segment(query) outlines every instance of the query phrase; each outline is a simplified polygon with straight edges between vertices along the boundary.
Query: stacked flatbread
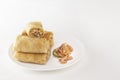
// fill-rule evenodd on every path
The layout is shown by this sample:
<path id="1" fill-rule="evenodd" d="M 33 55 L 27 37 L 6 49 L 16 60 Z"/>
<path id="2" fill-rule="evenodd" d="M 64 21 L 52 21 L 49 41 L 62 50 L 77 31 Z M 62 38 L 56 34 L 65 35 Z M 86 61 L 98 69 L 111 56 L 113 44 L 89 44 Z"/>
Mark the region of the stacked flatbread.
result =
<path id="1" fill-rule="evenodd" d="M 41 23 L 39 22 L 31 22 L 25 30 L 21 35 L 18 35 L 14 44 L 13 47 L 15 54 L 14 52 L 14 56 L 18 61 L 30 63 L 42 64 L 46 64 L 49 59 L 51 53 L 51 49 L 54 43 L 53 38 L 53 33 L 49 31 L 45 31 L 43 28 Z"/>

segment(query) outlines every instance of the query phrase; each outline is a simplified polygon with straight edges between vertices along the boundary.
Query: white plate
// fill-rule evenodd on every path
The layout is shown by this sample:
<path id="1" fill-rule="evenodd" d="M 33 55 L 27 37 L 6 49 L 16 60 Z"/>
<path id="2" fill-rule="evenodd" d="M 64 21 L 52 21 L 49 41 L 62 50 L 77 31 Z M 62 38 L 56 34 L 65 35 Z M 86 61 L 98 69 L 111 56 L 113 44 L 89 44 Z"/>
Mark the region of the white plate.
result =
<path id="1" fill-rule="evenodd" d="M 66 68 L 74 64 L 74 66 L 76 62 L 80 61 L 80 56 L 81 58 L 80 54 L 83 54 L 84 50 L 84 46 L 83 43 L 76 38 L 70 35 L 65 33 L 66 34 L 62 33 L 55 33 L 54 37 L 55 43 L 53 49 L 54 49 L 59 46 L 63 43 L 65 42 L 69 44 L 73 47 L 74 50 L 71 55 L 73 56 L 73 59 L 67 62 L 69 63 L 65 64 L 60 64 L 58 60 L 58 58 L 57 58 L 52 55 L 51 56 L 49 60 L 46 65 L 42 65 L 29 63 L 25 63 L 17 61 L 13 58 L 13 55 L 14 53 L 12 49 L 12 44 L 9 50 L 9 55 L 12 61 L 16 63 L 24 68 L 26 68 L 32 70 L 45 71 L 56 70 Z"/>

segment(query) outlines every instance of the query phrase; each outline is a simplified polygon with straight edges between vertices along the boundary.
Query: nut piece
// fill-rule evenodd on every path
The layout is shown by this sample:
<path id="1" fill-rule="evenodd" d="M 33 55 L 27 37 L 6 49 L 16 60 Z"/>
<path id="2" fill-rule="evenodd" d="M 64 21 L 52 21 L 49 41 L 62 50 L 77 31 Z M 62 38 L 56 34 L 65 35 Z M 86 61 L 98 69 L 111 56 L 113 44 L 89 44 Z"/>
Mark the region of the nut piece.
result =
<path id="1" fill-rule="evenodd" d="M 67 43 L 63 43 L 61 46 L 55 49 L 54 48 L 53 54 L 54 56 L 60 58 L 59 61 L 61 64 L 66 64 L 67 62 L 68 61 L 73 59 L 71 55 L 70 57 L 70 55 L 73 50 L 73 48 L 69 45 Z"/>
<path id="2" fill-rule="evenodd" d="M 67 43 L 63 43 L 60 47 L 56 48 L 53 52 L 54 56 L 58 57 L 62 57 L 61 58 L 71 54 L 71 53 L 73 50 L 73 48 L 69 45 Z"/>
<path id="3" fill-rule="evenodd" d="M 43 30 L 38 28 L 39 29 L 34 29 L 36 28 L 32 29 L 31 28 L 30 33 L 31 37 L 36 37 L 41 38 L 43 34 Z"/>
<path id="4" fill-rule="evenodd" d="M 60 58 L 59 61 L 61 64 L 66 64 L 67 62 L 67 60 L 63 58 Z"/>
<path id="5" fill-rule="evenodd" d="M 64 57 L 59 59 L 59 62 L 62 64 L 66 64 L 68 60 L 72 60 L 73 59 L 72 56 L 66 56 Z"/>

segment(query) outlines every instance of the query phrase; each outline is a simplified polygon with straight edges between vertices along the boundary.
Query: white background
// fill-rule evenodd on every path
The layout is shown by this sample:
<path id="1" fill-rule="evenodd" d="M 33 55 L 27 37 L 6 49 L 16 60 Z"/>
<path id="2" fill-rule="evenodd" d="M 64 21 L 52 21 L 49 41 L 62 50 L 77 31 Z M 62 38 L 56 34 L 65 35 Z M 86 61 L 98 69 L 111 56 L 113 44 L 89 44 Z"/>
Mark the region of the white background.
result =
<path id="1" fill-rule="evenodd" d="M 1 0 L 0 3 L 0 80 L 25 80 L 23 79 L 30 80 L 76 80 L 74 79 L 81 80 L 120 80 L 120 0 Z M 11 61 L 8 55 L 8 50 L 13 41 L 18 34 L 22 31 L 26 24 L 30 22 L 31 21 L 42 21 L 43 24 L 45 29 L 55 31 L 53 32 L 61 31 L 65 31 L 75 35 L 77 39 L 81 40 L 84 44 L 86 49 L 86 53 L 83 55 L 81 55 L 81 61 L 75 65 L 67 69 L 59 70 L 60 71 L 43 72 L 39 72 L 26 70 L 21 68 L 17 65 Z"/>

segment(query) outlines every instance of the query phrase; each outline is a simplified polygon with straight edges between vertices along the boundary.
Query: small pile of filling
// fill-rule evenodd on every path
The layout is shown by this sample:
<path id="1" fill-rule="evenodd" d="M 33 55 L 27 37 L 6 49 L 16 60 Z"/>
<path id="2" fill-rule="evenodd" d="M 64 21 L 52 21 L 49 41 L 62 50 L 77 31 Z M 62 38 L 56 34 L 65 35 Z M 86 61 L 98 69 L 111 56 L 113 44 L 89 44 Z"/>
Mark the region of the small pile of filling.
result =
<path id="1" fill-rule="evenodd" d="M 72 51 L 73 51 L 73 49 L 69 44 L 65 43 L 63 43 L 60 47 L 56 48 L 53 52 L 53 55 L 59 58 L 60 58 L 59 61 L 62 65 L 63 64 L 68 63 L 66 62 L 72 59 L 72 56 L 70 56 Z"/>

